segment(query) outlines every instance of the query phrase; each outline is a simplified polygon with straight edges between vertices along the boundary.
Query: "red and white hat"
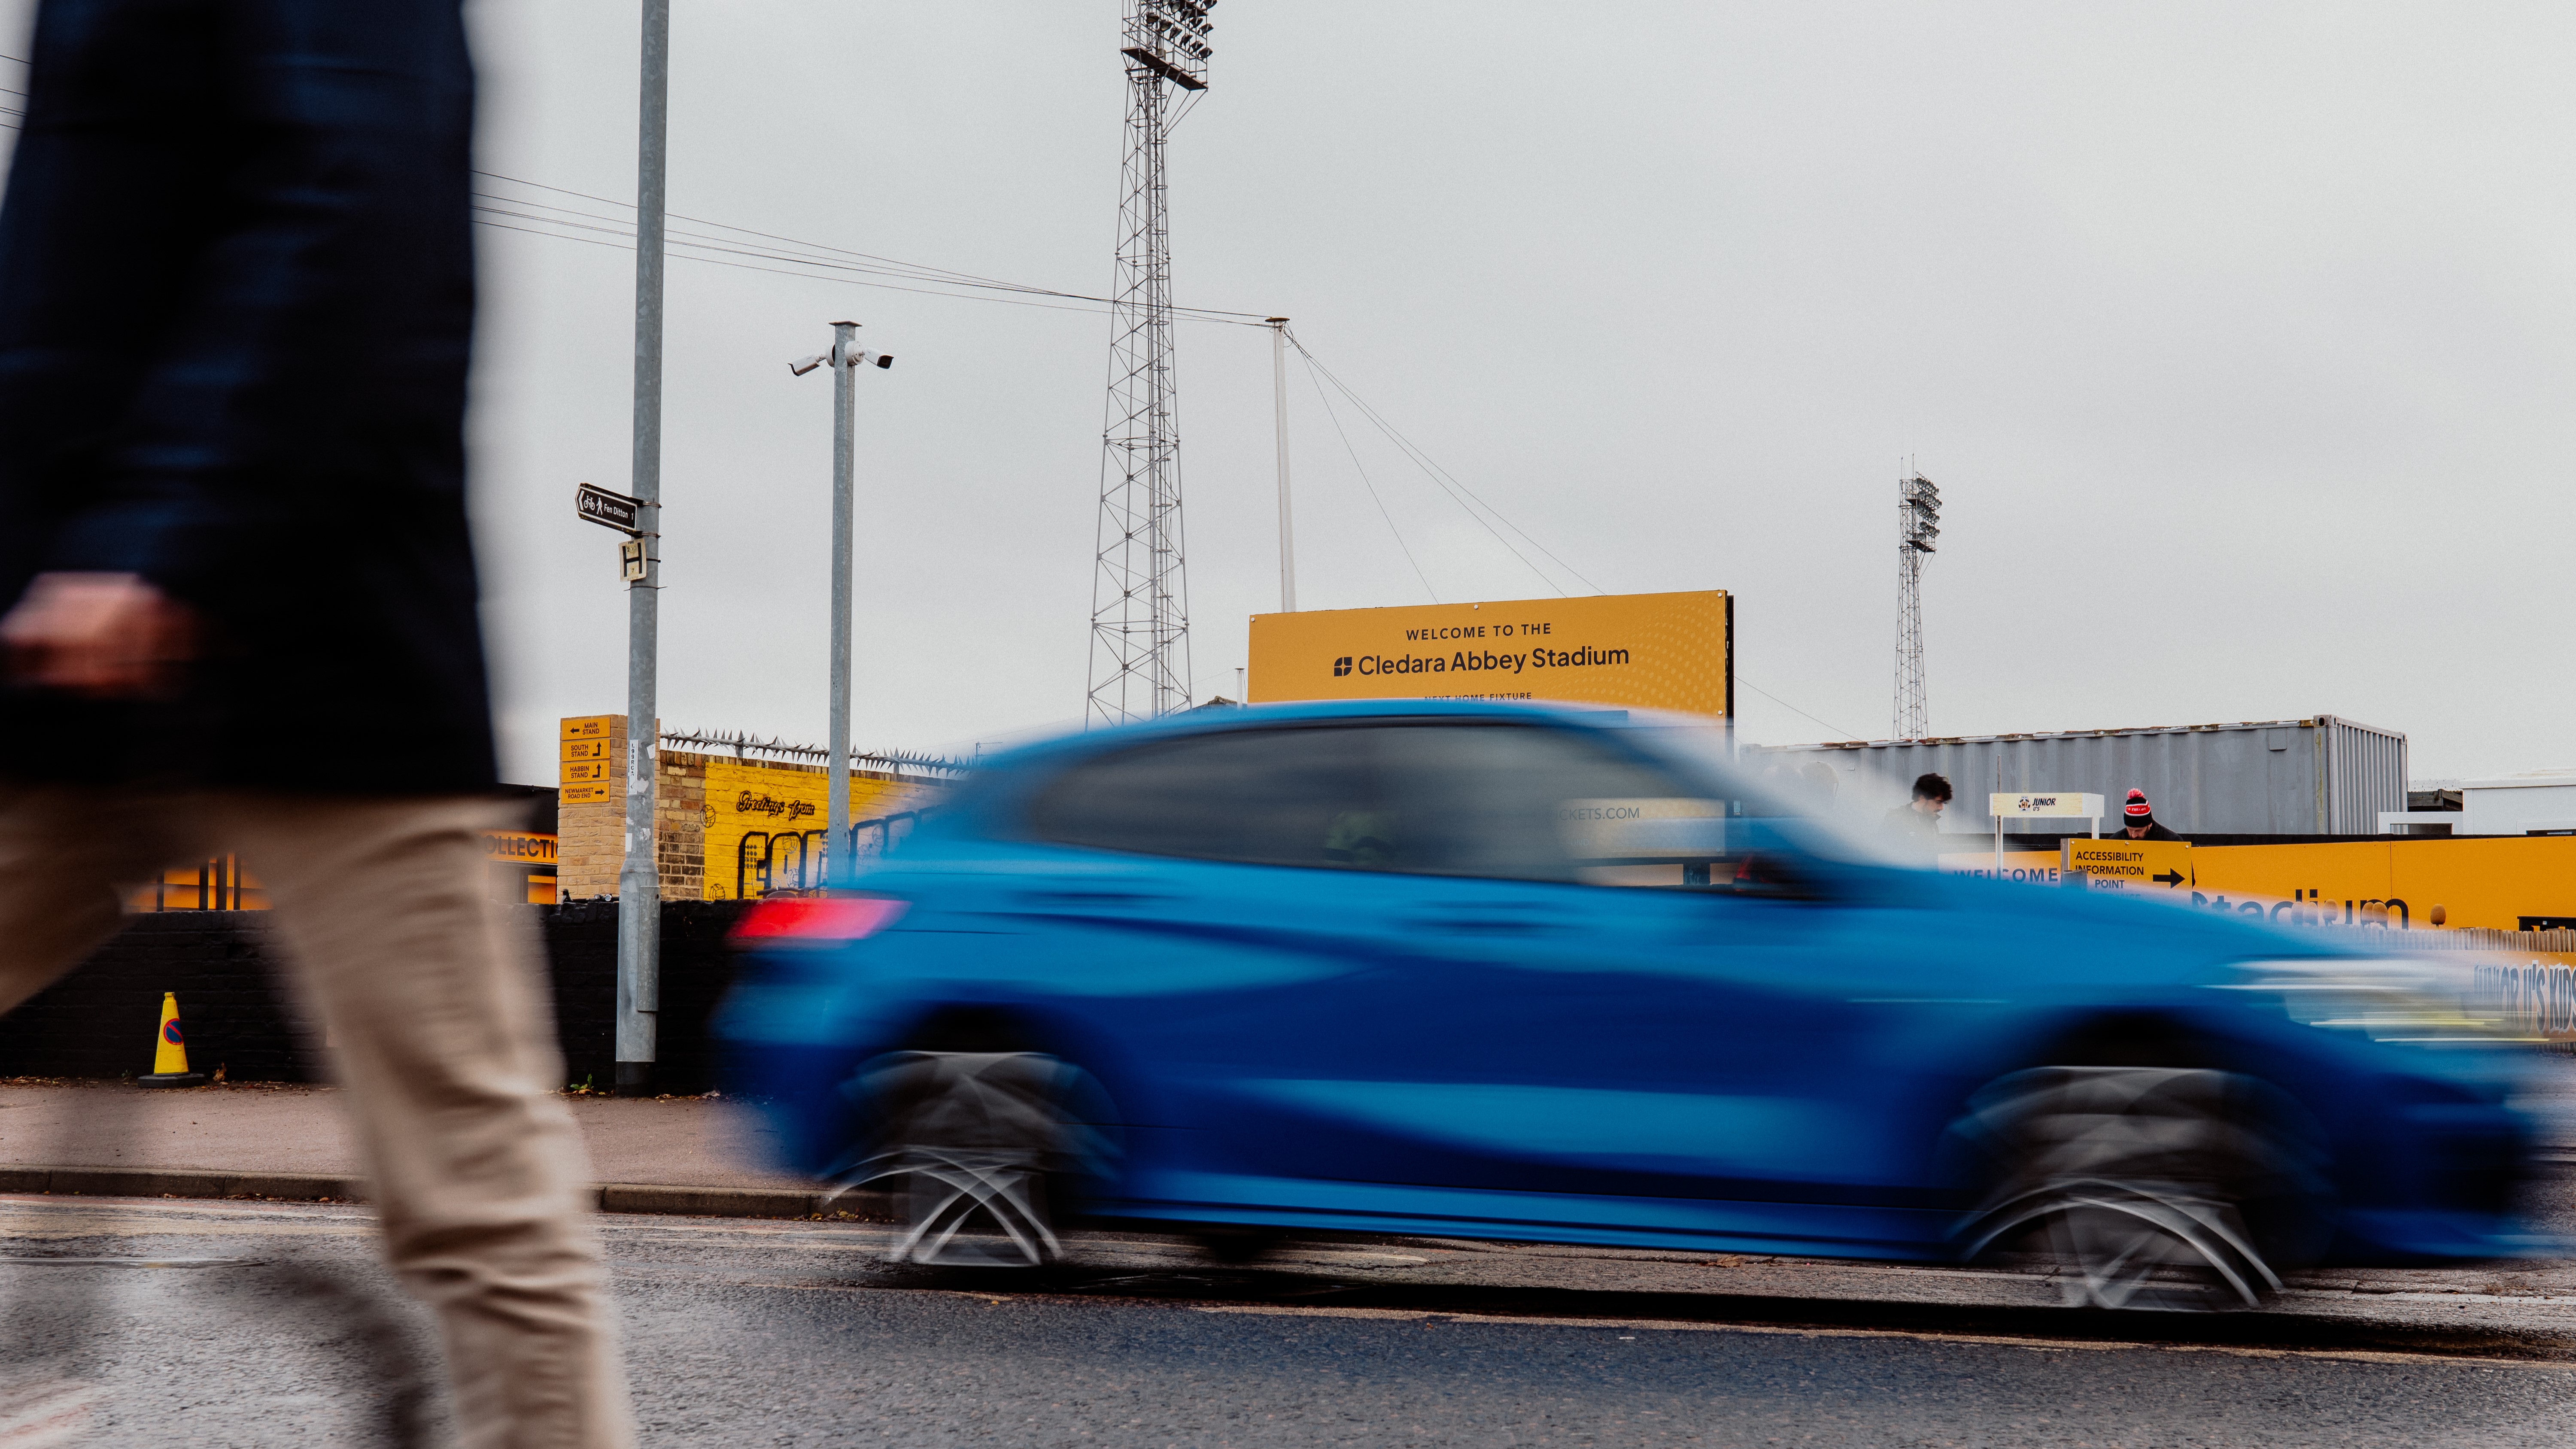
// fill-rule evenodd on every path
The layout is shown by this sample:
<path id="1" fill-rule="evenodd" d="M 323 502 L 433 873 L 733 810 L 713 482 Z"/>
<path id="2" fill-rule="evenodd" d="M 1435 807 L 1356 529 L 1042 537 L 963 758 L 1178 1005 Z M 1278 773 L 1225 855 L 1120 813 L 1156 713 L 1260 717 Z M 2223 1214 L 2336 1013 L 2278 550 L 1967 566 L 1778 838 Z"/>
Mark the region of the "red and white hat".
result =
<path id="1" fill-rule="evenodd" d="M 2147 823 L 2152 817 L 2151 805 L 2142 790 L 2134 788 L 2128 792 L 2124 813 L 2127 823 L 2133 827 Z"/>

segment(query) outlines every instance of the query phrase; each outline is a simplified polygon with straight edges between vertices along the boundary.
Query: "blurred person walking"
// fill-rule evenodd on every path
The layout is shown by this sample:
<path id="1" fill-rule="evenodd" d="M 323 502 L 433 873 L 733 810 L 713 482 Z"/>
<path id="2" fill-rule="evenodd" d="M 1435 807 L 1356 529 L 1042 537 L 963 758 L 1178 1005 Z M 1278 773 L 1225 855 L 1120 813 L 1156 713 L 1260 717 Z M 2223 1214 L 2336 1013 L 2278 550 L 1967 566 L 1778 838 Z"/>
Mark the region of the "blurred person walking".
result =
<path id="1" fill-rule="evenodd" d="M 473 82 L 458 0 L 42 0 L 25 115 L 0 216 L 0 730 L 0 1010 L 17 1005 L 119 930 L 119 885 L 148 881 L 168 864 L 233 850 L 266 883 L 299 978 L 333 1041 L 393 1268 L 439 1315 L 463 1443 L 472 1446 L 623 1446 L 633 1439 L 576 1128 L 555 1090 L 563 1079 L 530 931 L 485 894 L 480 832 L 517 823 L 497 784 L 465 498 L 463 423 L 474 290 L 469 214 Z"/>

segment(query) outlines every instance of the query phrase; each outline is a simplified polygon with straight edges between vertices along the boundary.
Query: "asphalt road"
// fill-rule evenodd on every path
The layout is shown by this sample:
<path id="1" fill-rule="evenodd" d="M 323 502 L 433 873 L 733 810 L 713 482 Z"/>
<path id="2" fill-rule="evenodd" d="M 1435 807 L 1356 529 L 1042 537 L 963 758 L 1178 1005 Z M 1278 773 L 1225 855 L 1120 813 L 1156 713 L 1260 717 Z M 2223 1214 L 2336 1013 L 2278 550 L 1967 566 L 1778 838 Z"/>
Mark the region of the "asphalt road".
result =
<path id="1" fill-rule="evenodd" d="M 1252 1269 L 1216 1266 L 1179 1241 L 1134 1234 L 1088 1235 L 1070 1264 L 1036 1285 L 889 1267 L 875 1257 L 887 1235 L 868 1225 L 644 1218 L 606 1220 L 648 1445 L 2385 1445 L 2564 1445 L 2576 1432 L 2576 1269 L 2310 1274 L 2270 1312 L 2203 1318 L 2070 1312 L 2044 1274 L 1899 1269 L 1714 1255 L 1521 1248 L 1427 1240 L 1296 1244 Z M 386 1427 L 406 1419 L 444 1443 L 423 1322 L 376 1270 L 364 1210 L 320 1206 L 0 1198 L 0 1335 L 8 1344 L 0 1419 L 87 1414 L 90 1443 L 290 1446 L 405 1442 Z"/>

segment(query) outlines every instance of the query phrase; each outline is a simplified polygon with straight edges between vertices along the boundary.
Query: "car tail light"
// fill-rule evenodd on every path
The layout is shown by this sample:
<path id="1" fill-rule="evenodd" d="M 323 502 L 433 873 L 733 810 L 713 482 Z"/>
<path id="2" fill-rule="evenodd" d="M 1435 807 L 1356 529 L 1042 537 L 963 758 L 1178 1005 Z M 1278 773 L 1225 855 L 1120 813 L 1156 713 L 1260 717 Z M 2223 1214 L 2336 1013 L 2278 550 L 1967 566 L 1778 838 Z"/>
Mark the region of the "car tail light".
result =
<path id="1" fill-rule="evenodd" d="M 863 939 L 887 928 L 907 910 L 908 902 L 890 897 L 825 896 L 763 899 L 735 925 L 729 939 L 734 946 L 752 948 L 835 945 Z"/>

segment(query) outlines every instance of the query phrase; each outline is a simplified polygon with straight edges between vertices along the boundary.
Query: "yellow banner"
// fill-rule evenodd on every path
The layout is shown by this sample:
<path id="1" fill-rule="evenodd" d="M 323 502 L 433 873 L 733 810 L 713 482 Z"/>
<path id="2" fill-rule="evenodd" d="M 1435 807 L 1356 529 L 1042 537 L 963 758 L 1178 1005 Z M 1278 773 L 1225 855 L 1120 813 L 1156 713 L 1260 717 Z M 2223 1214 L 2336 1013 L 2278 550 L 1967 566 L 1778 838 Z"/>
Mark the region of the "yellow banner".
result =
<path id="1" fill-rule="evenodd" d="M 1666 709 L 1716 717 L 1732 712 L 1732 599 L 1723 590 L 1253 615 L 1247 689 L 1252 702 L 1359 699 L 1536 699 Z"/>
<path id="2" fill-rule="evenodd" d="M 2126 892 L 2285 925 L 2387 926 L 2395 931 L 2471 927 L 2507 930 L 2554 929 L 2576 922 L 2576 836 L 2454 840 L 2420 838 L 2250 846 L 2189 846 L 2185 843 L 2071 839 L 2057 852 L 2007 851 L 2001 878 L 2037 884 L 2063 884 L 2062 866 L 2088 869 L 2094 889 L 2119 880 Z M 1991 851 L 1944 853 L 1938 862 L 1945 873 L 1992 877 L 1996 866 Z M 2105 860 L 2104 855 L 2135 854 L 2135 860 Z M 2179 872 L 2182 880 L 2157 880 Z"/>
<path id="3" fill-rule="evenodd" d="M 2016 882 L 2049 886 L 2062 885 L 2061 855 L 2055 851 L 2006 851 L 1999 874 L 1992 850 L 1979 852 L 1952 852 L 1938 855 L 1938 867 L 1945 874 L 1999 879 Z"/>

